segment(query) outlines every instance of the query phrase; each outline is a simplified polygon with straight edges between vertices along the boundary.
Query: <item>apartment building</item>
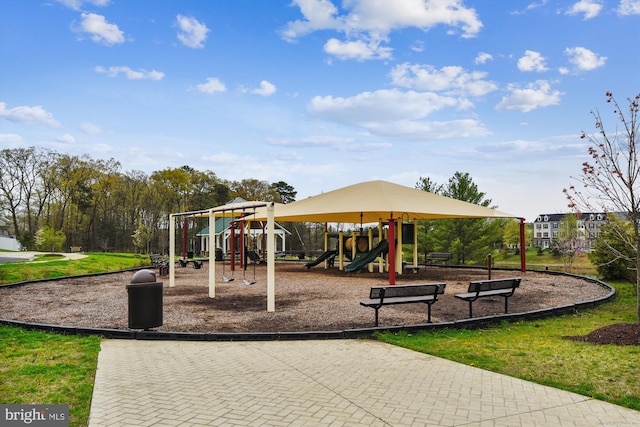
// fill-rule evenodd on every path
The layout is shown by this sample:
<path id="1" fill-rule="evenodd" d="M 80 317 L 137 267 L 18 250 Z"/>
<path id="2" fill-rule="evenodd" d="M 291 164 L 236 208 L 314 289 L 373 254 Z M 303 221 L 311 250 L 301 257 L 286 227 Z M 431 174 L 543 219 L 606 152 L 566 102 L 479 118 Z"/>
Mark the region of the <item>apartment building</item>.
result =
<path id="1" fill-rule="evenodd" d="M 577 215 L 574 213 L 562 213 L 558 214 L 542 214 L 537 217 L 533 224 L 533 237 L 532 242 L 533 246 L 545 249 L 551 247 L 555 239 L 557 239 L 561 221 L 563 220 L 566 215 Z M 583 236 L 587 244 L 587 247 L 592 247 L 593 243 L 599 234 L 600 228 L 606 221 L 607 217 L 607 213 L 599 212 L 601 213 L 581 213 L 578 217 L 577 221 L 578 235 Z"/>

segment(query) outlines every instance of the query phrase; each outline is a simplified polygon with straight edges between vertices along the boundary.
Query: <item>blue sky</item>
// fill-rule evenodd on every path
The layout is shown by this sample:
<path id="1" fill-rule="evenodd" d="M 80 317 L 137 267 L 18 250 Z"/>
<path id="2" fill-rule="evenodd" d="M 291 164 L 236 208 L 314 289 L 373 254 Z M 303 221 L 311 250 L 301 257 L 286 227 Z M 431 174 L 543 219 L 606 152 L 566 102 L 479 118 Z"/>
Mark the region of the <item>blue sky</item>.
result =
<path id="1" fill-rule="evenodd" d="M 39 146 L 70 154 L 120 160 L 123 171 L 138 170 L 146 172 L 185 165 L 214 172 L 224 180 L 254 178 L 271 182 L 284 181 L 296 188 L 299 199 L 363 181 L 381 179 L 412 187 L 423 176 L 444 184 L 456 171 L 467 172 L 499 209 L 533 221 L 538 214 L 568 211 L 562 191 L 588 158 L 581 131 L 595 131 L 590 111 L 598 109 L 616 126 L 604 97 L 609 90 L 622 102 L 640 92 L 640 0 L 501 1 L 489 0 L 215 0 L 1 0 L 0 5 L 0 148 Z"/>

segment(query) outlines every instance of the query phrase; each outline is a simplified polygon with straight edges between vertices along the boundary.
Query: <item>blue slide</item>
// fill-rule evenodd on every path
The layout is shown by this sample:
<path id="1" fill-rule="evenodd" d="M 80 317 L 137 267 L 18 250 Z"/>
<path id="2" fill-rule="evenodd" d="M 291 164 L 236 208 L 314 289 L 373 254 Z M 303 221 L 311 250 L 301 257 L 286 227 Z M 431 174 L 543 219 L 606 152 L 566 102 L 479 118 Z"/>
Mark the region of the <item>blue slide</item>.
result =
<path id="1" fill-rule="evenodd" d="M 325 252 L 316 259 L 316 260 L 306 263 L 305 266 L 309 269 L 314 266 L 318 265 L 318 264 L 326 259 L 331 257 L 337 255 L 338 251 L 334 250 L 330 250 Z"/>
<path id="2" fill-rule="evenodd" d="M 345 272 L 351 272 L 358 271 L 365 267 L 369 263 L 373 261 L 380 255 L 388 252 L 388 244 L 387 240 L 381 240 L 378 245 L 368 252 L 363 256 L 355 259 L 345 267 Z"/>

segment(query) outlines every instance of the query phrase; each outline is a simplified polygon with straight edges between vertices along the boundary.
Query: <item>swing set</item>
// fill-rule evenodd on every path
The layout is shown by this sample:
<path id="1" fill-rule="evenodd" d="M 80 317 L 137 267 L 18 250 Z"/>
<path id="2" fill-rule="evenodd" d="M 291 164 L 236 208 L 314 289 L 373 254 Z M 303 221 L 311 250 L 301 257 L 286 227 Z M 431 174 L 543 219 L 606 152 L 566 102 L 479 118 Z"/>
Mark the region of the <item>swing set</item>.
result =
<path id="1" fill-rule="evenodd" d="M 176 220 L 188 217 L 202 218 L 208 217 L 209 223 L 208 247 L 203 248 L 209 253 L 208 273 L 209 293 L 210 298 L 216 298 L 216 282 L 221 279 L 216 274 L 215 250 L 216 234 L 216 218 L 227 218 L 232 217 L 230 222 L 231 232 L 229 242 L 231 246 L 231 255 L 228 266 L 223 253 L 222 262 L 222 281 L 227 282 L 235 280 L 236 259 L 236 243 L 239 248 L 240 260 L 239 258 L 240 268 L 244 269 L 242 276 L 242 284 L 251 285 L 257 283 L 256 264 L 253 268 L 253 275 L 248 271 L 248 258 L 257 263 L 256 259 L 263 261 L 257 256 L 258 244 L 256 237 L 258 230 L 252 230 L 250 221 L 244 218 L 247 215 L 255 215 L 257 208 L 264 208 L 266 213 L 266 222 L 262 226 L 262 244 L 260 249 L 264 251 L 266 258 L 266 282 L 267 312 L 275 312 L 275 223 L 274 219 L 275 203 L 271 202 L 240 202 L 203 210 L 169 214 L 169 259 L 177 260 L 176 245 Z M 175 262 L 169 262 L 169 288 L 175 287 Z M 253 250 L 249 252 L 249 246 L 252 246 Z M 244 226 L 249 222 L 249 227 Z"/>
<path id="2" fill-rule="evenodd" d="M 245 285 L 252 285 L 257 283 L 256 276 L 256 269 L 257 263 L 254 259 L 253 272 L 253 276 L 252 280 L 247 279 L 248 257 L 248 244 L 247 240 L 252 240 L 252 245 L 254 253 L 257 248 L 257 243 L 255 235 L 251 239 L 251 232 L 250 227 L 245 227 L 245 220 L 243 218 L 245 215 L 244 209 L 238 221 L 234 219 L 230 222 L 230 255 L 229 260 L 231 277 L 227 277 L 225 273 L 225 260 L 223 255 L 222 268 L 222 278 L 223 282 L 229 282 L 235 280 L 235 271 L 236 237 L 239 241 L 240 267 L 243 271 L 242 282 Z M 234 211 L 232 208 L 230 217 L 235 218 Z M 240 230 L 236 235 L 236 228 Z M 255 206 L 252 211 L 255 215 Z M 225 211 L 223 211 L 223 216 L 225 215 Z M 244 233 L 247 229 L 247 234 Z"/>

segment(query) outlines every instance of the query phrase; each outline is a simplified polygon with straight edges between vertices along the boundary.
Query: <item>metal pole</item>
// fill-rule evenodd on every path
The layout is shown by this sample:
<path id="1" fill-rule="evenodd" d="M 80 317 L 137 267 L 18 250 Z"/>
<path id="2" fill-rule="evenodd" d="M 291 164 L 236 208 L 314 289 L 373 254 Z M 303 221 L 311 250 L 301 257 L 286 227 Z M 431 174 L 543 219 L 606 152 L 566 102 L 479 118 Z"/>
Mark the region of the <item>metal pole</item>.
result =
<path id="1" fill-rule="evenodd" d="M 173 214 L 170 214 L 169 217 L 169 287 L 175 287 L 175 219 Z"/>
<path id="2" fill-rule="evenodd" d="M 521 272 L 526 272 L 526 257 L 525 234 L 525 220 L 524 218 L 520 218 L 520 241 L 521 263 Z"/>
<path id="3" fill-rule="evenodd" d="M 393 217 L 393 211 L 390 214 L 388 229 L 388 238 L 389 260 L 389 285 L 395 285 L 396 283 L 395 255 L 395 220 Z"/>
<path id="4" fill-rule="evenodd" d="M 275 224 L 274 217 L 275 205 L 272 203 L 267 206 L 267 284 L 267 312 L 275 312 Z"/>
<path id="5" fill-rule="evenodd" d="M 215 268 L 216 270 L 215 255 L 217 246 L 215 240 L 215 214 L 212 209 L 209 212 L 209 266 L 209 298 L 215 298 Z"/>

